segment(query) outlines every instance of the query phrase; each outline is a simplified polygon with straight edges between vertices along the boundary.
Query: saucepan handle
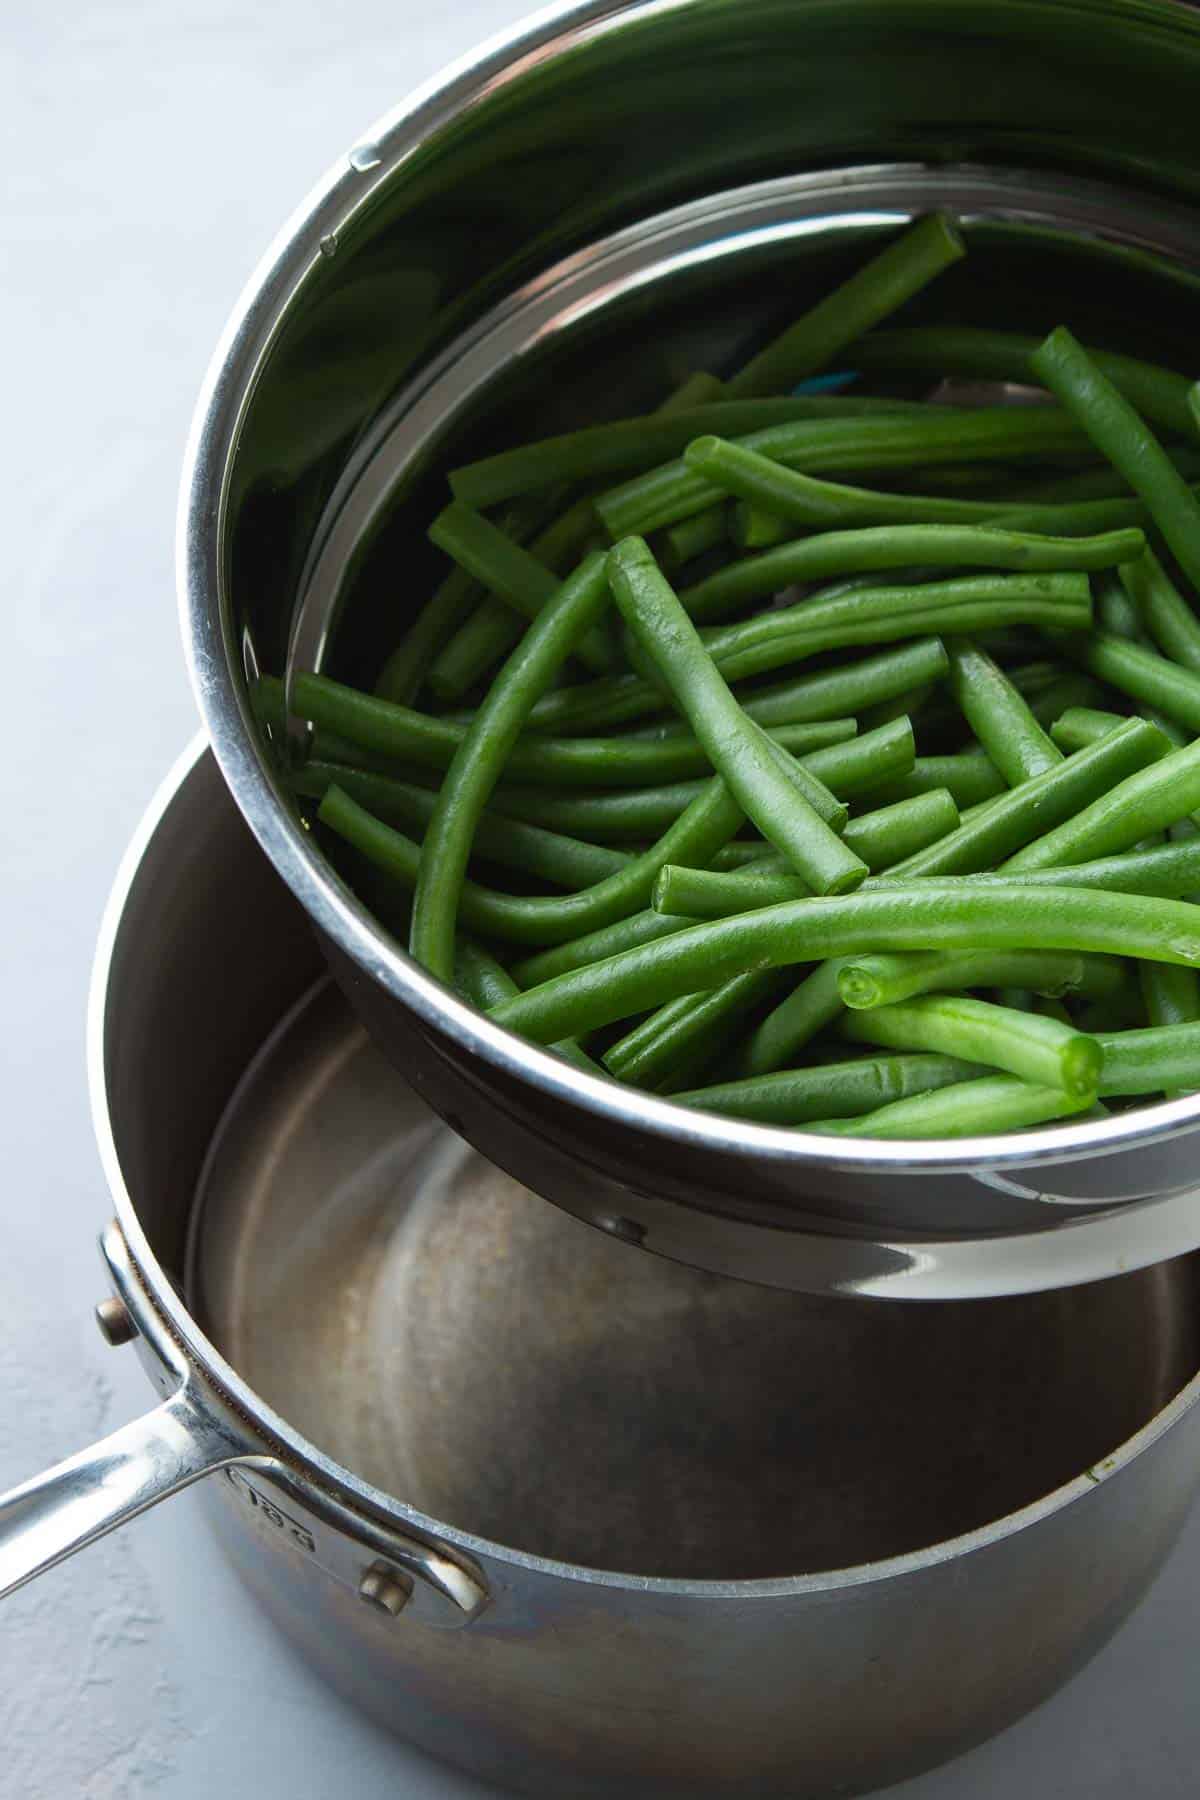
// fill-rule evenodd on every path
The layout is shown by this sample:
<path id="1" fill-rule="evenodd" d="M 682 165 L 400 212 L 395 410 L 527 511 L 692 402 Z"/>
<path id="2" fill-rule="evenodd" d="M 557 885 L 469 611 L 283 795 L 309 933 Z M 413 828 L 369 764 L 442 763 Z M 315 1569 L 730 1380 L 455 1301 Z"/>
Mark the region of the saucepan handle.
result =
<path id="1" fill-rule="evenodd" d="M 117 1527 L 206 1474 L 245 1459 L 245 1444 L 234 1439 L 221 1423 L 194 1404 L 185 1386 L 154 1410 L 0 1497 L 0 1598 Z"/>

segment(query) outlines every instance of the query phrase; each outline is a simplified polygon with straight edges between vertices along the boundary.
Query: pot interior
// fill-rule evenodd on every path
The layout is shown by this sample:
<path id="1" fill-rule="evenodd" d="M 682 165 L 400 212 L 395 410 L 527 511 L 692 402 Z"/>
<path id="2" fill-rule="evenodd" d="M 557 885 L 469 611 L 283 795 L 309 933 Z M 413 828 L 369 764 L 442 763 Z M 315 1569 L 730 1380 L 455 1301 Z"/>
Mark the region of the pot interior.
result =
<path id="1" fill-rule="evenodd" d="M 454 1137 L 411 1093 L 325 980 L 293 1009 L 252 1064 L 218 1128 L 200 1185 L 193 1234 L 191 1302 L 221 1352 L 264 1399 L 329 1456 L 379 1488 L 464 1531 L 527 1552 L 595 1568 L 662 1577 L 730 1580 L 806 1574 L 876 1561 L 954 1537 L 1022 1507 L 1099 1462 L 1152 1417 L 1197 1371 L 1196 1265 L 1184 1259 L 1105 1283 L 1028 1297 L 922 1306 L 796 1296 L 711 1276 L 638 1253 L 548 1206 Z"/>

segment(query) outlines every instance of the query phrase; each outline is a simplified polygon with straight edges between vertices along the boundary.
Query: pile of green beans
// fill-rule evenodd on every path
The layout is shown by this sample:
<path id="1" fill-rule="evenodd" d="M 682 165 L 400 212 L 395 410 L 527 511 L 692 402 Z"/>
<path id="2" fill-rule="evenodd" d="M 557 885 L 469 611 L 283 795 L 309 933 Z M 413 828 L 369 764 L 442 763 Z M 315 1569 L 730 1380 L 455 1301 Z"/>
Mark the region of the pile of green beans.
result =
<path id="1" fill-rule="evenodd" d="M 592 1079 L 615 1079 L 733 1119 L 838 1136 L 947 1139 L 1022 1129 L 1200 1091 L 1200 499 L 1200 388 L 1187 374 L 1055 328 L 1045 339 L 977 326 L 893 325 L 893 316 L 967 254 L 955 224 L 935 214 L 900 233 L 846 282 L 725 369 L 687 376 L 648 415 L 596 421 L 449 470 L 450 496 L 427 530 L 446 563 L 431 596 L 362 688 L 326 673 L 258 677 L 250 704 L 304 824 L 419 964 L 499 1024 L 551 1049 Z M 980 384 L 1015 381 L 1047 390 L 1037 406 L 978 405 Z M 850 370 L 849 388 L 813 393 L 808 377 Z M 954 380 L 973 384 L 969 407 L 942 403 Z"/>

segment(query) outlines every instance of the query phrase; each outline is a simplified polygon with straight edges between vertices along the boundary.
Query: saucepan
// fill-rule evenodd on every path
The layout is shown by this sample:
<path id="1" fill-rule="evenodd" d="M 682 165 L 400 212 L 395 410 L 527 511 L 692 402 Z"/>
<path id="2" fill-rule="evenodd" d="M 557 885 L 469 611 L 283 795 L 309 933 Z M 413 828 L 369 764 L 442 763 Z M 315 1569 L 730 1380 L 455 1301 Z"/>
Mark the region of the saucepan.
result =
<path id="1" fill-rule="evenodd" d="M 503 1788 L 551 1796 L 821 1796 L 864 1791 L 930 1765 L 997 1729 L 1046 1696 L 1107 1638 L 1145 1589 L 1177 1534 L 1200 1478 L 1200 1269 L 1194 1256 L 1062 1291 L 923 1306 L 766 1290 L 649 1257 L 545 1204 L 450 1133 L 376 1047 L 325 973 L 304 913 L 255 843 L 207 750 L 194 749 L 172 775 L 130 851 L 111 903 L 97 961 L 89 1042 L 96 1128 L 116 1215 L 102 1241 L 112 1291 L 98 1312 L 110 1343 L 133 1342 L 158 1399 L 148 1415 L 0 1501 L 0 1593 L 197 1479 L 230 1558 L 270 1615 L 328 1679 L 392 1730 Z"/>
<path id="2" fill-rule="evenodd" d="M 1200 263 L 1200 140 L 1191 123 L 1200 70 L 1200 13 L 1171 0 L 594 0 L 545 13 L 418 95 L 358 142 L 278 238 L 241 300 L 214 360 L 189 446 L 180 512 L 180 587 L 193 680 L 219 767 L 256 838 L 315 926 L 336 976 L 377 1041 L 436 1112 L 520 1182 L 629 1243 L 704 1269 L 793 1289 L 940 1298 L 1049 1288 L 1146 1264 L 1200 1243 L 1198 1096 L 1014 1136 L 929 1145 L 841 1142 L 693 1113 L 585 1073 L 491 1025 L 417 967 L 340 879 L 297 813 L 248 702 L 254 672 L 320 668 L 369 685 L 388 645 L 437 579 L 424 533 L 444 469 L 546 419 L 637 410 L 681 368 L 725 368 L 739 343 L 828 286 L 913 215 L 942 207 L 961 221 L 972 254 L 923 298 L 927 316 L 1044 330 L 1067 317 L 1080 332 L 1190 367 Z"/>

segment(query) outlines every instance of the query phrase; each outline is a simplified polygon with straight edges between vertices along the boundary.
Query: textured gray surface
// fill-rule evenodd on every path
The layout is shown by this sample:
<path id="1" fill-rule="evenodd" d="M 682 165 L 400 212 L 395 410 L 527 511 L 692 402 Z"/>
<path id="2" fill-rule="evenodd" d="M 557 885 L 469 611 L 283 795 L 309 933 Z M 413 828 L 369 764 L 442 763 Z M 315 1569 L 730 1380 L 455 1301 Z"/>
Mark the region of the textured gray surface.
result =
<path id="1" fill-rule="evenodd" d="M 16 1481 L 144 1408 L 149 1394 L 129 1354 L 104 1351 L 89 1314 L 102 1289 L 92 1240 L 107 1211 L 88 1120 L 83 1061 L 84 1006 L 93 938 L 115 862 L 148 796 L 194 726 L 174 615 L 172 541 L 176 478 L 193 397 L 230 301 L 281 220 L 333 156 L 409 87 L 520 14 L 514 0 L 459 0 L 455 7 L 363 0 L 351 12 L 314 0 L 173 0 L 166 6 L 77 3 L 9 12 L 4 29 L 6 192 L 0 298 L 7 351 L 0 450 L 8 573 L 9 671 L 0 718 L 0 783 L 6 843 L 0 1064 L 5 1102 L 5 1253 L 0 1274 L 0 1486 Z M 0 1618 L 0 1793 L 4 1800 L 190 1800 L 216 1793 L 455 1800 L 484 1790 L 427 1764 L 348 1712 L 286 1653 L 214 1552 L 193 1499 L 185 1496 L 22 1592 Z M 894 1792 L 900 1800 L 1000 1800 L 1022 1791 L 1042 1796 L 1194 1796 L 1200 1738 L 1195 1692 L 1200 1517 L 1148 1601 L 1107 1652 L 1049 1707 L 968 1759 Z"/>

